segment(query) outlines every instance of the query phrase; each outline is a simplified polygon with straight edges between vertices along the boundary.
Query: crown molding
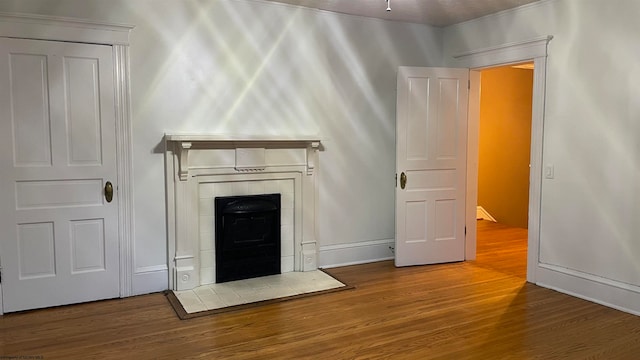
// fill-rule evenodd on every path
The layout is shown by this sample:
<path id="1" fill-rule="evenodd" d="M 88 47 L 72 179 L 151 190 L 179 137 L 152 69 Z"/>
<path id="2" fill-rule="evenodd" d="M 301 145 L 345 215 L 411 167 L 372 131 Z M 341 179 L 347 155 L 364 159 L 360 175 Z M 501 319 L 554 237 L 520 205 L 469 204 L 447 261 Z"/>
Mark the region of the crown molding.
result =
<path id="1" fill-rule="evenodd" d="M 84 19 L 48 16 L 32 14 L 16 13 L 8 13 L 0 12 L 0 37 L 7 37 L 42 40 L 61 41 L 113 45 L 129 45 L 129 39 L 130 31 L 135 27 L 131 25 L 100 22 Z"/>

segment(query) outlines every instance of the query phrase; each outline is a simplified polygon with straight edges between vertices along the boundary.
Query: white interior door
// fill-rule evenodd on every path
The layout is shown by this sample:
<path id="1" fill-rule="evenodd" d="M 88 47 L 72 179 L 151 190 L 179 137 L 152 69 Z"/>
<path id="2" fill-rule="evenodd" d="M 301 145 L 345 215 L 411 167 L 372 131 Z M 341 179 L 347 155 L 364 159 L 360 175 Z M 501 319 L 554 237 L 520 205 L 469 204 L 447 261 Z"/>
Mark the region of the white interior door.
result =
<path id="1" fill-rule="evenodd" d="M 109 203 L 105 198 L 107 181 L 116 181 L 116 163 L 113 57 L 111 46 L 14 39 L 0 39 L 0 190 L 0 213 L 3 311 L 8 312 L 109 298 L 119 297 L 119 276 L 117 196 Z"/>
<path id="2" fill-rule="evenodd" d="M 395 266 L 405 266 L 460 261 L 464 260 L 465 240 L 466 143 L 467 123 L 468 86 L 469 70 L 463 69 L 400 67 L 398 73 L 396 155 L 396 169 L 398 178 L 396 190 L 396 237 Z"/>

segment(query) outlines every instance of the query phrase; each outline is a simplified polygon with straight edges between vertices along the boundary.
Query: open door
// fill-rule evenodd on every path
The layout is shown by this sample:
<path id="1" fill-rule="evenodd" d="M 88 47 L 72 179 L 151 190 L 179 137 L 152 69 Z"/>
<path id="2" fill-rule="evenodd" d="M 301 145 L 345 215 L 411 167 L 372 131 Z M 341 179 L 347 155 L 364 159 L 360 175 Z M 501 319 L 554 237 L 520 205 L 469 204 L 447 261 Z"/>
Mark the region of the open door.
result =
<path id="1" fill-rule="evenodd" d="M 465 259 L 465 218 L 467 114 L 469 69 L 459 69 L 409 67 L 400 67 L 398 73 L 397 93 L 396 162 L 397 180 L 396 193 L 396 235 L 395 266 L 406 266 L 461 261 Z"/>

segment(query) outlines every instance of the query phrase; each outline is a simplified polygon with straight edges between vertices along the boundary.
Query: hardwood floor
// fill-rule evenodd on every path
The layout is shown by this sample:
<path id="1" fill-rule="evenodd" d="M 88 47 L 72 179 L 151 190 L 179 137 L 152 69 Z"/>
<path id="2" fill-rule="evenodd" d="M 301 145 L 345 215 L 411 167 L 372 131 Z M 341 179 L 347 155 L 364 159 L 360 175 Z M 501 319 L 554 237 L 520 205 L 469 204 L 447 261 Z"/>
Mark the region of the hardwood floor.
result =
<path id="1" fill-rule="evenodd" d="M 396 269 L 390 261 L 331 269 L 331 273 L 357 289 L 269 305 L 251 309 L 180 321 L 162 293 L 6 315 L 0 318 L 0 359 L 12 356 L 40 356 L 45 359 L 357 359 L 393 358 L 400 359 L 636 359 L 640 353 L 640 317 L 635 316 L 525 283 L 526 231 L 481 221 L 478 225 L 478 260 L 469 262 Z"/>

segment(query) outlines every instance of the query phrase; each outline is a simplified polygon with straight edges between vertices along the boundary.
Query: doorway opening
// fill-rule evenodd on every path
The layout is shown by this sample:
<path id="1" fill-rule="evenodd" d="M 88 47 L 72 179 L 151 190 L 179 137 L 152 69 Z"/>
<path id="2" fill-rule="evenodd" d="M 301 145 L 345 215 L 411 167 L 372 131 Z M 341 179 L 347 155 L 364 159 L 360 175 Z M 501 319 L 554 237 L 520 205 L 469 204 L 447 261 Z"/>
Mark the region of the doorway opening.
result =
<path id="1" fill-rule="evenodd" d="M 493 269 L 526 279 L 527 271 L 527 251 L 529 204 L 532 111 L 534 68 L 533 61 L 519 64 L 488 68 L 480 70 L 479 130 L 478 147 L 477 247 L 477 262 Z"/>

